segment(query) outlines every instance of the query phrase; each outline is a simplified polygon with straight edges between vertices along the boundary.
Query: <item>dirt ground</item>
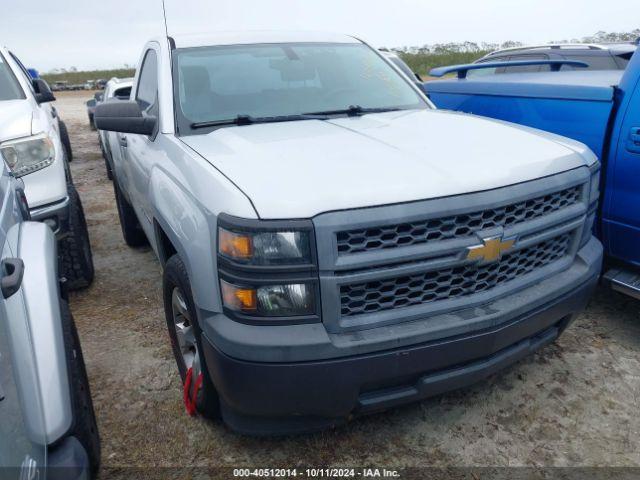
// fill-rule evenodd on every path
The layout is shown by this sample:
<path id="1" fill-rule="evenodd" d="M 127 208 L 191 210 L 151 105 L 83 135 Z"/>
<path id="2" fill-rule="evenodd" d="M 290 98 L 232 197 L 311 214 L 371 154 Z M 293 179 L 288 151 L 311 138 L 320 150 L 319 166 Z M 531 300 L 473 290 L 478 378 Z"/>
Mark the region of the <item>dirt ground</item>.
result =
<path id="1" fill-rule="evenodd" d="M 97 276 L 91 288 L 71 295 L 71 306 L 80 332 L 102 438 L 103 467 L 150 466 L 248 466 L 275 467 L 366 466 L 386 467 L 445 466 L 640 466 L 640 303 L 600 289 L 588 308 L 558 342 L 484 382 L 467 389 L 356 421 L 337 430 L 307 436 L 279 439 L 256 439 L 239 436 L 226 430 L 222 425 L 187 416 L 182 403 L 180 382 L 168 340 L 161 299 L 161 269 L 150 249 L 129 249 L 122 240 L 111 183 L 107 179 L 95 132 L 89 129 L 84 101 L 92 96 L 86 92 L 58 93 L 57 108 L 68 126 L 75 157 L 71 168 L 87 214 Z"/>

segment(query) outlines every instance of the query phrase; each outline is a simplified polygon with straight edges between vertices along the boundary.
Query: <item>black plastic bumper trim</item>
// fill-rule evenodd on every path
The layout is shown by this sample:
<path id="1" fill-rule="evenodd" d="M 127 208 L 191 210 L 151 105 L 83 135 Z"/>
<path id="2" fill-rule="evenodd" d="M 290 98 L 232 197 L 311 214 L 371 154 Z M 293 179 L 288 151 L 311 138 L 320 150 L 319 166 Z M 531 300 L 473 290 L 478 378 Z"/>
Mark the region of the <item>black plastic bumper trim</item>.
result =
<path id="1" fill-rule="evenodd" d="M 204 337 L 203 348 L 210 375 L 221 397 L 225 421 L 235 430 L 251 434 L 270 434 L 293 433 L 343 422 L 352 415 L 362 414 L 425 398 L 469 385 L 510 365 L 558 337 L 575 316 L 584 308 L 599 278 L 595 274 L 584 283 L 552 302 L 502 325 L 483 331 L 399 349 L 330 360 L 289 363 L 263 363 L 238 360 L 225 355 Z"/>

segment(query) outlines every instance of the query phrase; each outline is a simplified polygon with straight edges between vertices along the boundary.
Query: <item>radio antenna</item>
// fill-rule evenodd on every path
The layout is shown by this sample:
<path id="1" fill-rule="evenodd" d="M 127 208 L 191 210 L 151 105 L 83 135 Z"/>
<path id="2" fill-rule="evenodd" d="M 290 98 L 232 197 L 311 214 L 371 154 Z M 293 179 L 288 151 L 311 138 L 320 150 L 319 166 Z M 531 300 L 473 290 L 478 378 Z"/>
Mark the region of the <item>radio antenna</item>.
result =
<path id="1" fill-rule="evenodd" d="M 165 0 L 162 0 L 162 4 L 164 21 L 165 31 L 167 38 L 169 37 L 168 31 L 168 27 L 167 20 L 165 4 Z"/>

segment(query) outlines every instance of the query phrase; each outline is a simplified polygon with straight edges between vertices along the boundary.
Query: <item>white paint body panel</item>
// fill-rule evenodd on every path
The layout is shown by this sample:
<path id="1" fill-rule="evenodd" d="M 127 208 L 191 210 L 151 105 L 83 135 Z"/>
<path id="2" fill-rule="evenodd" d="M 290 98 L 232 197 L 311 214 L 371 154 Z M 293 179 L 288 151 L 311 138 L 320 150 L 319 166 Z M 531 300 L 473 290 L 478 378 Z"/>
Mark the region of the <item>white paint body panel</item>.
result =
<path id="1" fill-rule="evenodd" d="M 28 100 L 20 99 L 22 100 L 11 100 L 0 102 L 0 143 L 6 141 L 31 135 L 33 111 L 32 106 Z"/>
<path id="2" fill-rule="evenodd" d="M 205 135 L 182 137 L 184 141 L 226 175 L 248 195 L 261 218 L 307 218 L 328 211 L 383 205 L 435 198 L 488 190 L 536 179 L 592 163 L 596 157 L 581 154 L 543 134 L 533 134 L 525 129 L 477 117 L 432 110 L 395 112 L 323 121 L 316 120 L 224 128 Z"/>
<path id="3" fill-rule="evenodd" d="M 0 102 L 0 143 L 7 141 L 43 133 L 48 134 L 55 146 L 56 154 L 54 162 L 43 169 L 22 177 L 25 187 L 25 192 L 30 208 L 35 208 L 64 200 L 67 196 L 64 153 L 59 134 L 58 121 L 52 114 L 52 107 L 48 104 L 39 105 L 36 101 L 32 90 L 22 71 L 12 58 L 6 49 L 0 48 L 1 53 L 7 64 L 11 68 L 27 99 Z"/>

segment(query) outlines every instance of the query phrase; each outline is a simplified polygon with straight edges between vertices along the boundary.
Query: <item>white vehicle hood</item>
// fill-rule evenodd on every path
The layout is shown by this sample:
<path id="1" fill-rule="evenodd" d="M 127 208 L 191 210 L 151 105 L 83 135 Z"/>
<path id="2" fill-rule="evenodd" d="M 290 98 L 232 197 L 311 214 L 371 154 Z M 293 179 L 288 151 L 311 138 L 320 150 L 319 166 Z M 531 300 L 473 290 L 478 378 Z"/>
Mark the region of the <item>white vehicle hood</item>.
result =
<path id="1" fill-rule="evenodd" d="M 22 99 L 17 100 L 0 101 L 0 142 L 22 137 L 28 136 L 32 134 L 32 107 L 28 100 Z"/>
<path id="2" fill-rule="evenodd" d="M 536 179 L 589 164 L 595 161 L 595 156 L 575 143 L 559 143 L 556 137 L 479 117 L 434 110 L 369 114 L 361 117 L 264 124 L 222 128 L 205 135 L 188 136 L 180 138 L 230 179 L 250 198 L 260 217 L 266 219 L 307 218 L 329 211 L 392 204 L 483 191 Z"/>

